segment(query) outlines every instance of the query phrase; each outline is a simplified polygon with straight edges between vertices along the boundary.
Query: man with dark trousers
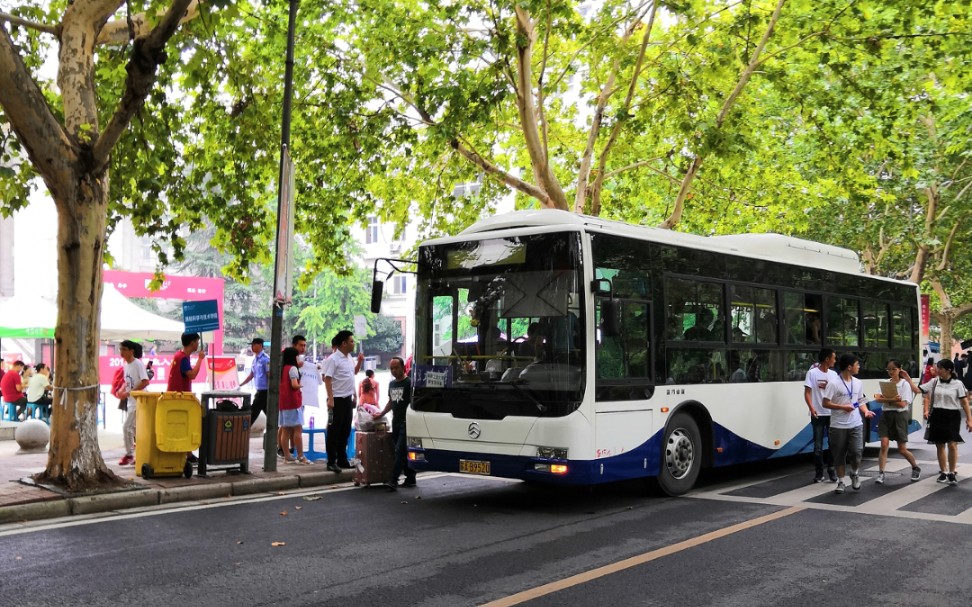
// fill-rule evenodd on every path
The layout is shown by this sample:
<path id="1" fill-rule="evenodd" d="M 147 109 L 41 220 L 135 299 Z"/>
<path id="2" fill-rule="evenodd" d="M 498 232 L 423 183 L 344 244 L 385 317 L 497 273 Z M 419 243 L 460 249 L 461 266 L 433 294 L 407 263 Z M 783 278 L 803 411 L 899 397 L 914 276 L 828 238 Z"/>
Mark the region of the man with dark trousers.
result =
<path id="1" fill-rule="evenodd" d="M 394 464 L 391 478 L 385 484 L 389 490 L 395 490 L 399 487 L 398 478 L 404 471 L 405 479 L 401 487 L 416 487 L 416 472 L 407 466 L 407 440 L 406 417 L 408 407 L 411 401 L 411 380 L 405 373 L 405 363 L 401 357 L 393 357 L 388 367 L 394 378 L 389 384 L 388 393 L 388 403 L 382 412 L 373 415 L 374 419 L 378 419 L 390 412 L 393 414 L 392 423 L 392 438 L 395 446 L 394 457 Z"/>
<path id="2" fill-rule="evenodd" d="M 339 474 L 343 468 L 351 468 L 347 455 L 347 444 L 350 432 L 354 408 L 355 376 L 360 369 L 364 360 L 364 354 L 359 352 L 356 363 L 351 354 L 356 346 L 352 331 L 342 330 L 332 339 L 332 346 L 337 348 L 324 362 L 323 374 L 327 397 L 327 408 L 331 414 L 327 432 L 327 469 Z"/>

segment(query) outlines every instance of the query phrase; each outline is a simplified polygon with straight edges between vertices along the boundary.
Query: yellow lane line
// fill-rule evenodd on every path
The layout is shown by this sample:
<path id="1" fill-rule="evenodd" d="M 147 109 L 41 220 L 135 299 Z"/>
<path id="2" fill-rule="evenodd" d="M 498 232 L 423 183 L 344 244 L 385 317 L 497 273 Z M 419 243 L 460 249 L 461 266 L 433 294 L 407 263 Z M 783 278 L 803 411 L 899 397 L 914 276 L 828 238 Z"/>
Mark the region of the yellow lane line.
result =
<path id="1" fill-rule="evenodd" d="M 543 585 L 481 605 L 481 607 L 510 607 L 612 574 L 694 547 L 770 522 L 786 517 L 804 510 L 802 507 L 791 507 L 764 516 L 752 519 L 674 544 L 632 557 L 554 582 Z"/>

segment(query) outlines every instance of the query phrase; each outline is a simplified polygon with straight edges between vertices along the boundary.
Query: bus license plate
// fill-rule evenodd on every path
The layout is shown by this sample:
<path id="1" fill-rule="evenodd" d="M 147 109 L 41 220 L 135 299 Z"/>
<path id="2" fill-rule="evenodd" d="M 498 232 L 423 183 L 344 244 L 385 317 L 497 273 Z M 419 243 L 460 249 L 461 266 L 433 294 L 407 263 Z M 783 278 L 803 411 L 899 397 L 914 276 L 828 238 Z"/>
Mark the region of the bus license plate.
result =
<path id="1" fill-rule="evenodd" d="M 481 475 L 490 475 L 490 461 L 468 460 L 459 459 L 459 472 L 461 473 Z"/>

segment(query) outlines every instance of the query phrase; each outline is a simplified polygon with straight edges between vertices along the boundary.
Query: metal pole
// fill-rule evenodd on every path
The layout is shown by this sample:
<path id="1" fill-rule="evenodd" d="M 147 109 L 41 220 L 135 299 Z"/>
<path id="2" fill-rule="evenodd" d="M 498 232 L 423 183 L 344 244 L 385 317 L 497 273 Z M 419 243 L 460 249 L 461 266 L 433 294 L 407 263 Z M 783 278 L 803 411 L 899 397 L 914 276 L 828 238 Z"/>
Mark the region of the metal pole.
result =
<path id="1" fill-rule="evenodd" d="M 270 472 L 276 471 L 277 463 L 276 455 L 278 422 L 279 380 L 281 365 L 282 324 L 284 304 L 275 299 L 278 292 L 277 272 L 275 272 L 273 292 L 274 301 L 272 310 L 271 327 L 270 377 L 268 383 L 267 419 L 264 441 L 265 457 L 264 470 Z M 283 203 L 284 181 L 288 177 L 285 173 L 285 158 L 290 145 L 291 110 L 293 90 L 294 41 L 298 4 L 297 0 L 290 0 L 289 5 L 288 33 L 285 69 L 285 87 L 283 105 L 280 164 L 278 187 L 277 222 L 277 238 L 275 242 L 279 242 L 281 225 L 281 211 Z M 279 256 L 279 248 L 274 256 Z"/>

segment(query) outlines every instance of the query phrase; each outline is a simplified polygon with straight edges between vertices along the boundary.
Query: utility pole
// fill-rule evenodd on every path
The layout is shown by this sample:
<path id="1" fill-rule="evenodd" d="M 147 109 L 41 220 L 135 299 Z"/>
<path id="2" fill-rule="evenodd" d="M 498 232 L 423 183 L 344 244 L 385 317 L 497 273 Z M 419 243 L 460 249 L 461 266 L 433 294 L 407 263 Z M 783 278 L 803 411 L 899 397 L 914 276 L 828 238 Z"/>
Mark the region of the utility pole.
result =
<path id="1" fill-rule="evenodd" d="M 281 142 L 281 155 L 278 188 L 275 266 L 271 328 L 270 376 L 268 386 L 267 419 L 264 441 L 265 457 L 264 470 L 270 472 L 276 471 L 277 463 L 276 453 L 277 449 L 278 411 L 282 344 L 282 325 L 284 309 L 291 296 L 290 274 L 293 221 L 293 167 L 290 157 L 290 136 L 294 56 L 295 32 L 298 4 L 297 0 L 289 0 L 289 9 Z"/>

